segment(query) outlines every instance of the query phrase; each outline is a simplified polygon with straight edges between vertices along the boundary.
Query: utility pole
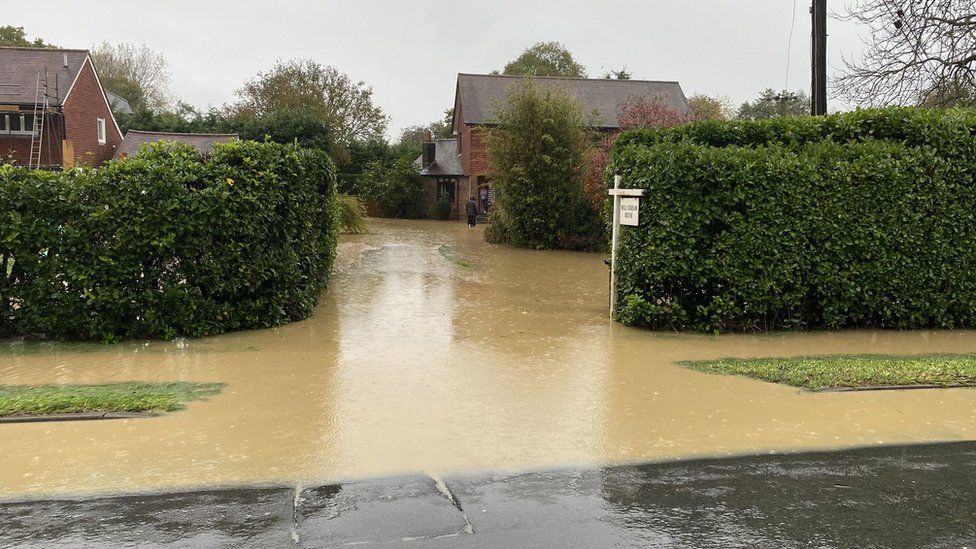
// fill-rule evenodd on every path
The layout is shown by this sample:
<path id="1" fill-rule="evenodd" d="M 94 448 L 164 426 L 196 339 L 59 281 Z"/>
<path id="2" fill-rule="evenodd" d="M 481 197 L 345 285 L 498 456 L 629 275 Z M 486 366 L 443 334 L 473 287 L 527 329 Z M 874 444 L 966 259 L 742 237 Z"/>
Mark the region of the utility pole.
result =
<path id="1" fill-rule="evenodd" d="M 813 0 L 811 9 L 812 23 L 812 101 L 811 114 L 815 116 L 825 115 L 827 111 L 827 84 L 826 80 L 827 70 L 827 51 L 826 47 L 827 37 L 827 0 Z"/>

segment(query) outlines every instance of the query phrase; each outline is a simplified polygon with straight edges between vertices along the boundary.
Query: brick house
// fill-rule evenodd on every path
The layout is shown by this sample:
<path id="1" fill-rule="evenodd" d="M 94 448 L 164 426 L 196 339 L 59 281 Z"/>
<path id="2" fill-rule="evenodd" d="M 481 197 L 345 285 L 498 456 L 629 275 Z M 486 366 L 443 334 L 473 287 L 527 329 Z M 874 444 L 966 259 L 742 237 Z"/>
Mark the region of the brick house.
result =
<path id="1" fill-rule="evenodd" d="M 9 159 L 18 164 L 55 169 L 70 168 L 77 164 L 97 166 L 113 158 L 122 141 L 122 136 L 88 50 L 0 47 L 0 161 Z"/>
<path id="2" fill-rule="evenodd" d="M 424 154 L 417 160 L 421 165 L 421 173 L 425 178 L 426 195 L 428 199 L 449 198 L 453 203 L 454 219 L 461 210 L 470 195 L 475 197 L 483 214 L 486 210 L 481 202 L 483 188 L 491 195 L 489 156 L 485 130 L 492 127 L 496 106 L 504 102 L 510 87 L 523 81 L 523 77 L 513 76 L 466 74 L 458 74 L 455 96 L 452 139 L 424 142 Z M 594 128 L 610 133 L 619 130 L 618 116 L 626 103 L 634 99 L 653 100 L 683 115 L 689 115 L 691 110 L 679 82 L 542 77 L 534 77 L 533 81 L 543 88 L 562 88 L 578 99 L 588 122 L 592 123 Z"/>

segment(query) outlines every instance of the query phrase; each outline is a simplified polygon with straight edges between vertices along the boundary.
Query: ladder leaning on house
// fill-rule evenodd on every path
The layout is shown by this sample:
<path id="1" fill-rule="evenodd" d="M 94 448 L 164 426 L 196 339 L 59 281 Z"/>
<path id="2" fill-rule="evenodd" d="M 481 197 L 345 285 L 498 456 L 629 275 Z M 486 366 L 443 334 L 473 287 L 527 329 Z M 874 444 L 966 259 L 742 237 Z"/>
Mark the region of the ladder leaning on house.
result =
<path id="1" fill-rule="evenodd" d="M 31 136 L 31 146 L 29 160 L 29 168 L 34 169 L 39 169 L 41 165 L 42 152 L 43 146 L 43 134 L 45 119 L 45 115 L 49 108 L 47 72 L 45 68 L 44 74 L 43 89 L 42 88 L 41 73 L 39 72 L 37 76 L 34 111 L 32 123 L 33 125 Z"/>

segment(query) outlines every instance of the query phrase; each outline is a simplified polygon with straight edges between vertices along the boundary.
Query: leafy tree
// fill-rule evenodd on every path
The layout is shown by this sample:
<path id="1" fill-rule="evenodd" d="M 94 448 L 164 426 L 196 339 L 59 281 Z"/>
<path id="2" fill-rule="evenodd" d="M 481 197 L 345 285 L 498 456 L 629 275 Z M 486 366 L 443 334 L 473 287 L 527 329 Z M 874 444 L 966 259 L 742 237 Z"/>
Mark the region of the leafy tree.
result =
<path id="1" fill-rule="evenodd" d="M 618 124 L 622 130 L 641 128 L 669 128 L 688 123 L 694 120 L 693 116 L 684 115 L 654 99 L 642 98 L 633 98 L 624 103 L 618 116 Z"/>
<path id="2" fill-rule="evenodd" d="M 45 43 L 43 39 L 39 38 L 32 40 L 27 38 L 24 27 L 18 27 L 8 25 L 4 26 L 0 26 L 0 46 L 25 47 L 50 48 L 58 47 L 49 43 Z"/>
<path id="3" fill-rule="evenodd" d="M 834 91 L 843 98 L 859 106 L 906 105 L 951 106 L 961 99 L 965 106 L 976 88 L 976 8 L 971 0 L 930 0 L 911 2 L 900 0 L 858 0 L 848 7 L 844 20 L 862 25 L 867 31 L 866 52 L 861 59 L 847 60 L 845 73 L 833 83 Z"/>
<path id="4" fill-rule="evenodd" d="M 453 127 L 454 107 L 445 110 L 445 115 L 443 119 L 430 124 L 430 129 L 433 133 L 435 138 L 446 139 L 453 136 Z"/>
<path id="5" fill-rule="evenodd" d="M 563 44 L 553 41 L 548 42 L 539 42 L 527 49 L 517 58 L 505 66 L 502 75 L 532 76 L 579 77 L 586 77 L 585 68 L 577 62 Z"/>
<path id="6" fill-rule="evenodd" d="M 423 195 L 423 180 L 412 158 L 403 156 L 391 161 L 371 161 L 362 174 L 356 194 L 361 197 L 374 200 L 379 208 L 382 217 L 416 219 L 427 217 Z"/>
<path id="7" fill-rule="evenodd" d="M 144 45 L 137 45 L 129 43 L 112 44 L 103 42 L 91 50 L 92 59 L 98 71 L 100 80 L 105 88 L 126 98 L 134 109 L 142 105 L 152 109 L 162 109 L 171 104 L 170 78 L 169 65 L 164 55 Z"/>
<path id="8" fill-rule="evenodd" d="M 342 144 L 348 144 L 356 140 L 366 141 L 383 136 L 389 120 L 373 102 L 373 89 L 361 81 L 354 81 L 348 76 L 333 67 L 323 65 L 310 59 L 295 59 L 278 63 L 269 71 L 260 73 L 237 92 L 240 101 L 234 106 L 237 112 L 258 117 L 281 111 L 306 111 L 327 126 L 334 128 L 337 141 Z"/>
<path id="9" fill-rule="evenodd" d="M 593 249 L 601 246 L 604 236 L 599 216 L 591 207 L 584 192 L 583 179 L 586 168 L 589 140 L 584 128 L 582 108 L 579 102 L 563 89 L 543 89 L 529 80 L 511 88 L 507 100 L 495 114 L 499 124 L 489 137 L 492 185 L 496 191 L 496 208 L 493 213 L 493 225 L 485 235 L 489 240 L 509 243 L 521 247 L 543 249 Z"/>
<path id="10" fill-rule="evenodd" d="M 621 69 L 617 70 L 611 70 L 605 73 L 602 78 L 606 79 L 627 80 L 631 80 L 633 76 L 632 72 L 628 71 L 626 67 L 622 67 Z"/>
<path id="11" fill-rule="evenodd" d="M 768 88 L 761 93 L 759 98 L 752 102 L 745 102 L 740 106 L 736 118 L 748 120 L 762 120 L 785 116 L 802 116 L 810 114 L 810 98 L 804 91 L 792 92 L 785 91 L 777 92 L 772 89 Z"/>
<path id="12" fill-rule="evenodd" d="M 695 119 L 698 120 L 727 120 L 733 118 L 735 114 L 734 108 L 731 105 L 731 101 L 726 97 L 714 97 L 703 94 L 696 94 L 690 97 L 688 101 Z"/>

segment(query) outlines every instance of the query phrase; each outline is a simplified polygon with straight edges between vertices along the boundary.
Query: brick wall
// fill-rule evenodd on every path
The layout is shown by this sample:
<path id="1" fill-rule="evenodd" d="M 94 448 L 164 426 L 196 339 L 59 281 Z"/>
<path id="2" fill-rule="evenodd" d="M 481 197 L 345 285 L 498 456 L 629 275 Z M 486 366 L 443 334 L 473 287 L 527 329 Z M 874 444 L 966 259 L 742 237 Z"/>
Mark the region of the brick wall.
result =
<path id="1" fill-rule="evenodd" d="M 490 171 L 490 157 L 488 149 L 486 130 L 482 127 L 465 125 L 461 127 L 459 134 L 461 150 L 461 161 L 462 169 L 465 175 L 487 175 Z"/>
<path id="2" fill-rule="evenodd" d="M 73 143 L 76 162 L 87 165 L 97 166 L 113 157 L 117 148 L 122 143 L 122 137 L 114 124 L 111 112 L 99 86 L 91 63 L 86 63 L 80 72 L 72 89 L 64 105 L 64 110 L 66 129 L 66 138 Z M 106 130 L 106 143 L 98 144 L 97 125 L 97 118 L 105 118 Z"/>
<path id="3" fill-rule="evenodd" d="M 60 117 L 49 117 L 45 120 L 44 137 L 41 152 L 41 166 L 61 166 L 61 147 L 62 131 Z M 0 135 L 0 157 L 5 160 L 10 156 L 16 164 L 25 166 L 29 164 L 32 139 L 30 135 Z M 22 109 L 22 112 L 32 113 L 34 109 Z M 0 115 L 13 113 L 3 111 Z"/>

